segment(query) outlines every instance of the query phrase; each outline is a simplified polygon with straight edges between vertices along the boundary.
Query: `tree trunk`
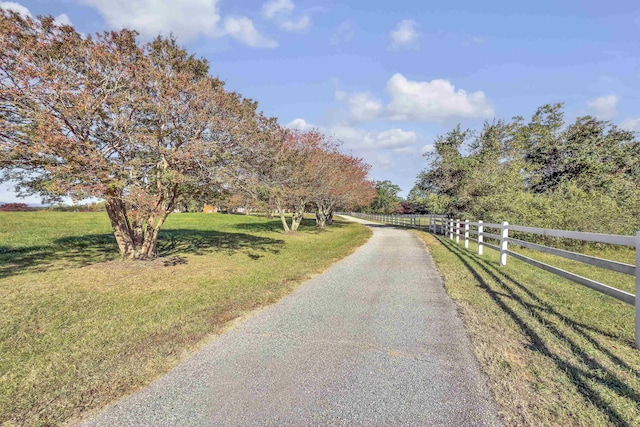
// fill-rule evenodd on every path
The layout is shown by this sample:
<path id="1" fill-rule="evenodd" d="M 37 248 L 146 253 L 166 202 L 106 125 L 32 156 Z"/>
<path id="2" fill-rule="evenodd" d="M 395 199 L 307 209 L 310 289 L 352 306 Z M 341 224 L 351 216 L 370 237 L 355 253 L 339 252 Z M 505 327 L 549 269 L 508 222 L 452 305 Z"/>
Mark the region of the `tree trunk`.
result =
<path id="1" fill-rule="evenodd" d="M 154 216 L 150 217 L 148 221 L 143 243 L 139 255 L 140 259 L 156 258 L 157 254 L 157 239 L 161 228 L 169 214 L 169 211 L 163 211 L 157 218 Z"/>
<path id="2" fill-rule="evenodd" d="M 316 226 L 321 228 L 325 227 L 327 219 L 321 207 L 316 207 Z"/>
<path id="3" fill-rule="evenodd" d="M 125 258 L 136 260 L 143 260 L 157 257 L 157 241 L 160 229 L 164 223 L 171 210 L 161 210 L 155 214 L 148 217 L 144 228 L 142 224 L 135 221 L 131 221 L 127 215 L 126 205 L 116 194 L 106 198 L 106 208 L 121 255 Z"/>
<path id="4" fill-rule="evenodd" d="M 131 258 L 135 250 L 137 239 L 136 234 L 128 220 L 126 213 L 126 209 L 122 200 L 115 194 L 107 196 L 105 205 L 110 221 L 120 252 L 122 256 Z"/>
<path id="5" fill-rule="evenodd" d="M 293 211 L 291 230 L 295 232 L 296 231 L 297 231 L 302 220 L 304 216 L 304 204 L 300 204 L 294 208 L 294 213 Z"/>
<path id="6" fill-rule="evenodd" d="M 286 220 L 284 209 L 282 207 L 280 203 L 277 203 L 276 207 L 280 217 L 285 233 L 288 233 L 290 230 Z"/>
<path id="7" fill-rule="evenodd" d="M 325 227 L 327 225 L 331 225 L 333 221 L 333 210 L 332 203 L 316 203 L 316 225 L 321 228 Z"/>
<path id="8" fill-rule="evenodd" d="M 326 219 L 326 223 L 327 225 L 331 225 L 333 224 L 334 214 L 333 209 L 330 209 L 328 212 L 327 218 Z"/>
<path id="9" fill-rule="evenodd" d="M 301 214 L 297 212 L 296 211 L 293 215 L 292 219 L 291 230 L 292 231 L 294 232 L 297 231 L 302 220 L 303 214 L 304 213 Z"/>

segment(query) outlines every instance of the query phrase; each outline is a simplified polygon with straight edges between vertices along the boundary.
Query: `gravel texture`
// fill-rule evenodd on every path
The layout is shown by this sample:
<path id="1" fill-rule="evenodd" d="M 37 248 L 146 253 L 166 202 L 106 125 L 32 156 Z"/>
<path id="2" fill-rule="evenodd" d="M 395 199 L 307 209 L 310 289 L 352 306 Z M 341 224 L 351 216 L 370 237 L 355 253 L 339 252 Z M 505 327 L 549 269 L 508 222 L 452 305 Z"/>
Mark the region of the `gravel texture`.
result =
<path id="1" fill-rule="evenodd" d="M 385 425 L 469 426 L 500 425 L 494 403 L 479 371 L 467 336 L 455 305 L 443 288 L 442 280 L 423 244 L 410 232 L 350 218 L 370 225 L 374 232 L 372 238 L 352 255 L 337 263 L 324 273 L 307 282 L 279 302 L 260 311 L 213 341 L 149 387 L 110 406 L 82 425 L 89 426 L 136 426 Z"/>

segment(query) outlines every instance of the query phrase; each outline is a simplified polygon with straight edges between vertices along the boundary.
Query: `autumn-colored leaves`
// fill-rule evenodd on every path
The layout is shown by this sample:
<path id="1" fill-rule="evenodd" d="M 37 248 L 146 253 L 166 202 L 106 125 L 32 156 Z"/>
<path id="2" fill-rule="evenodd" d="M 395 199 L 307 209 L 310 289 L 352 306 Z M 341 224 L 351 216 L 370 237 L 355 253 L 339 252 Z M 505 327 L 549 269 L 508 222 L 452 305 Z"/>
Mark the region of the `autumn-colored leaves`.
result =
<path id="1" fill-rule="evenodd" d="M 368 205 L 375 196 L 374 184 L 366 179 L 370 166 L 361 159 L 340 153 L 337 144 L 317 131 L 280 130 L 275 137 L 267 139 L 259 150 L 262 155 L 251 158 L 248 163 L 255 179 L 254 191 L 279 213 L 285 231 L 296 231 L 306 210 L 311 207 L 316 211 L 316 224 L 321 228 L 332 222 L 333 213 L 336 208 L 352 208 Z M 292 211 L 291 226 L 288 225 L 285 216 L 286 209 Z M 274 144 L 279 138 L 280 142 Z"/>
<path id="2" fill-rule="evenodd" d="M 203 201 L 222 191 L 242 192 L 267 202 L 282 214 L 285 230 L 296 230 L 305 210 L 312 206 L 317 210 L 318 225 L 329 223 L 335 208 L 366 204 L 374 193 L 367 179 L 368 166 L 362 160 L 340 153 L 334 143 L 316 131 L 304 132 L 282 129 L 275 120 L 258 113 L 256 103 L 224 88 L 224 83 L 210 75 L 208 63 L 179 47 L 174 39 L 160 37 L 149 43 L 138 42 L 136 32 L 125 30 L 84 37 L 69 26 L 57 26 L 49 16 L 31 20 L 9 11 L 0 12 L 0 180 L 14 180 L 23 194 L 40 194 L 49 199 L 67 196 L 77 199 L 92 197 L 104 199 L 117 242 L 124 257 L 143 259 L 155 256 L 158 232 L 168 216 L 183 198 L 197 196 Z M 292 225 L 288 226 L 284 217 L 285 209 L 293 212 Z"/>

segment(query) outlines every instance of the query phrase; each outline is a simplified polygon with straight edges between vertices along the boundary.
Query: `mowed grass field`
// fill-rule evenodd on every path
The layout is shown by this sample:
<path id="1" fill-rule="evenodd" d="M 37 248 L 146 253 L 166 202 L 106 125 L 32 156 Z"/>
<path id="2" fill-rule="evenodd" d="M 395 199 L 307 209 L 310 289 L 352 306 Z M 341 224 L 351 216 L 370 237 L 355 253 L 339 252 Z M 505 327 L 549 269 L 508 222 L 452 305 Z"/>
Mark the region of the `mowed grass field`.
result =
<path id="1" fill-rule="evenodd" d="M 487 375 L 489 385 L 500 407 L 501 415 L 507 426 L 640 426 L 640 350 L 633 348 L 634 332 L 634 307 L 509 257 L 506 267 L 500 267 L 497 252 L 486 247 L 484 256 L 477 256 L 477 246 L 471 243 L 469 251 L 445 237 L 416 232 L 427 245 L 444 279 L 447 290 L 459 306 L 481 368 Z M 517 249 L 525 255 L 635 294 L 635 278 L 534 251 Z M 610 251 L 589 250 L 590 254 L 635 265 L 635 254 L 632 250 Z"/>
<path id="2" fill-rule="evenodd" d="M 258 307 L 275 302 L 304 280 L 322 271 L 366 241 L 372 232 L 361 225 L 339 221 L 327 230 L 316 229 L 312 220 L 304 220 L 300 233 L 282 234 L 278 219 L 219 214 L 172 214 L 160 235 L 159 250 L 162 258 L 147 262 L 129 262 L 121 260 L 105 213 L 28 212 L 24 213 L 0 213 L 0 425 L 55 426 L 74 420 L 149 383 L 228 325 L 230 321 Z"/>

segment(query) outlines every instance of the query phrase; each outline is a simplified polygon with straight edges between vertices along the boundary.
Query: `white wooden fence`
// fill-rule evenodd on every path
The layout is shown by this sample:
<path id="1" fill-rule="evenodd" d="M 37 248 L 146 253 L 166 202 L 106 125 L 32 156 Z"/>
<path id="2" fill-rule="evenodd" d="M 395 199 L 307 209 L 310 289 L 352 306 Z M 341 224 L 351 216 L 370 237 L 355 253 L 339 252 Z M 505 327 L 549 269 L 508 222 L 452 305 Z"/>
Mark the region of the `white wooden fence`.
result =
<path id="1" fill-rule="evenodd" d="M 509 255 L 529 264 L 593 289 L 629 304 L 635 307 L 635 346 L 640 349 L 640 231 L 634 236 L 582 232 L 511 225 L 507 222 L 495 223 L 474 222 L 467 220 L 450 219 L 440 215 L 386 215 L 351 213 L 352 216 L 404 227 L 421 229 L 433 233 L 447 236 L 458 243 L 463 240 L 464 247 L 468 249 L 470 240 L 478 243 L 478 254 L 482 255 L 485 247 L 498 251 L 500 255 L 500 264 L 505 266 Z M 625 274 L 635 276 L 636 284 L 635 295 L 630 293 L 578 275 L 509 250 L 509 245 L 514 245 L 554 255 Z M 632 265 L 573 252 L 510 237 L 510 231 L 553 237 L 631 247 L 635 248 L 636 256 L 636 264 Z"/>

